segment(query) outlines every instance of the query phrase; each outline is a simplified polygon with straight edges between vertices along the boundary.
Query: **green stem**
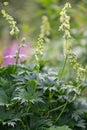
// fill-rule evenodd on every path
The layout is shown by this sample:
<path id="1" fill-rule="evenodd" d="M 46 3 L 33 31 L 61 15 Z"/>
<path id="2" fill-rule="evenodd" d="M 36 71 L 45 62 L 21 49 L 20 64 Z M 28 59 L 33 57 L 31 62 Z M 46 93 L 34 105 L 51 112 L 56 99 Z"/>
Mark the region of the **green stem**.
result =
<path id="1" fill-rule="evenodd" d="M 63 106 L 66 104 L 62 105 L 49 111 L 49 113 L 55 111 L 56 111 L 63 107 Z"/>
<path id="2" fill-rule="evenodd" d="M 26 126 L 22 120 L 21 119 L 22 126 L 24 130 L 26 130 Z"/>
<path id="3" fill-rule="evenodd" d="M 63 107 L 61 112 L 56 120 L 56 122 L 59 120 L 65 109 L 67 104 L 67 100 L 64 105 L 64 107 Z"/>
<path id="4" fill-rule="evenodd" d="M 18 51 L 16 55 L 16 64 L 17 66 L 18 62 L 20 51 L 20 44 L 18 50 Z"/>
<path id="5" fill-rule="evenodd" d="M 18 62 L 20 51 L 20 43 L 18 46 L 18 50 L 16 56 L 16 64 L 17 66 Z M 18 40 L 18 35 L 15 36 L 16 40 Z"/>
<path id="6" fill-rule="evenodd" d="M 62 70 L 59 75 L 59 79 L 61 79 L 63 75 L 66 64 L 67 60 L 67 56 L 66 56 L 63 66 Z"/>
<path id="7" fill-rule="evenodd" d="M 66 64 L 68 57 L 68 47 L 67 43 L 68 39 L 66 37 L 65 39 L 65 47 L 64 45 L 66 52 L 65 51 L 66 56 L 64 62 L 63 67 L 59 75 L 60 80 L 61 79 L 63 75 Z"/>

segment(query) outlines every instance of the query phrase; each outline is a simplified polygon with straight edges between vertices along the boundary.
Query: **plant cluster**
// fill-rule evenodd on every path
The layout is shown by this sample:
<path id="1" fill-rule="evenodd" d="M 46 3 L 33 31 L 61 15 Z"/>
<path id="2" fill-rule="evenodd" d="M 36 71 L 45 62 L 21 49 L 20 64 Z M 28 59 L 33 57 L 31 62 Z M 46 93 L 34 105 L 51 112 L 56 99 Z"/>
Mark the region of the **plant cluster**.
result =
<path id="1" fill-rule="evenodd" d="M 16 62 L 16 64 L 10 65 L 6 67 L 0 67 L 0 129 L 3 130 L 65 130 L 86 130 L 87 128 L 87 101 L 81 97 L 81 93 L 86 86 L 87 86 L 87 82 L 86 79 L 82 82 L 76 81 L 78 80 L 72 81 L 66 81 L 62 79 L 63 74 L 66 63 L 70 56 L 70 51 L 67 53 L 62 71 L 59 73 L 55 71 L 56 70 L 50 68 L 46 68 L 44 64 L 42 70 L 40 64 L 40 59 L 43 53 L 44 43 L 45 42 L 47 37 L 50 33 L 49 32 L 50 28 L 49 26 L 47 17 L 45 16 L 42 23 L 41 29 L 41 33 L 39 37 L 38 43 L 36 48 L 35 57 L 36 64 L 33 64 L 27 65 L 24 63 L 20 63 Z M 71 7 L 69 3 L 67 3 L 60 14 L 61 15 L 60 19 L 62 23 L 63 24 L 59 27 L 64 31 L 65 40 L 69 41 L 70 35 L 70 31 L 69 22 L 70 18 L 66 13 L 68 7 Z M 20 46 L 16 57 L 15 57 L 17 62 L 18 60 L 20 52 Z M 14 26 L 10 26 L 12 30 L 18 27 Z M 74 64 L 77 63 L 76 59 L 75 62 L 69 61 Z M 10 19 L 7 19 L 8 23 L 10 22 Z M 7 18 L 6 13 L 4 12 L 6 17 L 4 18 Z M 46 24 L 46 30 L 45 28 L 44 24 L 45 26 Z M 23 41 L 24 43 L 24 38 Z"/>
<path id="2" fill-rule="evenodd" d="M 82 84 L 78 85 L 78 84 L 74 82 L 70 84 L 58 79 L 57 74 L 57 73 L 52 70 L 46 71 L 46 70 L 42 72 L 38 73 L 34 67 L 22 64 L 18 64 L 20 65 L 9 65 L 8 67 L 4 68 L 0 68 L 0 76 L 1 74 L 0 81 L 0 129 L 9 130 L 38 130 L 46 130 L 50 129 L 54 130 L 58 129 L 59 130 L 63 129 L 62 127 L 66 128 L 66 130 L 70 128 L 75 130 L 79 129 L 84 130 L 82 129 L 86 130 L 87 126 L 86 127 L 87 116 L 86 118 L 87 112 L 87 102 L 79 97 L 78 87 L 83 88 L 86 85 Z M 68 127 L 64 127 L 64 125 L 67 125 Z M 61 128 L 58 126 L 62 126 Z"/>

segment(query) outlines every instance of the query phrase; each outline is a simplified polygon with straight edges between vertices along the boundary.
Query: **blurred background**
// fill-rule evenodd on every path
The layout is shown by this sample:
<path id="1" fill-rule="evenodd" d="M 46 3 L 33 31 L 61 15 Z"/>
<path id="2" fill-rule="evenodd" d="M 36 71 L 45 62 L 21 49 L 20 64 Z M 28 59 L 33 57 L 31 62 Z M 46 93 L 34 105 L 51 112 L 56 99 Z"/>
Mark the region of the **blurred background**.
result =
<path id="1" fill-rule="evenodd" d="M 51 30 L 50 37 L 49 35 L 50 42 L 46 45 L 45 46 L 46 49 L 44 57 L 46 65 L 56 68 L 59 66 L 61 68 L 62 63 L 64 58 L 63 53 L 63 43 L 62 45 L 63 40 L 62 33 L 61 34 L 58 30 L 59 24 L 60 26 L 59 17 L 60 17 L 59 14 L 61 10 L 66 2 L 66 0 L 18 0 L 9 0 L 9 5 L 5 7 L 4 7 L 10 15 L 12 15 L 17 22 L 17 24 L 20 29 L 20 36 L 19 40 L 23 37 L 26 37 L 27 41 L 28 42 L 29 42 L 31 48 L 33 48 L 37 43 L 37 39 L 40 32 L 41 19 L 43 15 L 49 16 L 48 17 L 49 21 Z M 68 12 L 71 17 L 71 21 L 70 19 L 71 25 L 72 44 L 72 48 L 76 55 L 77 55 L 79 62 L 83 64 L 84 67 L 87 63 L 87 0 L 68 0 L 71 4 L 72 8 Z M 3 64 L 3 60 L 6 49 L 8 46 L 12 46 L 12 45 L 14 42 L 14 37 L 10 36 L 9 33 L 9 26 L 5 20 L 0 13 L 0 64 L 4 65 Z M 0 0 L 0 6 L 1 10 L 3 8 L 2 4 L 4 1 L 5 0 Z M 66 70 L 65 74 L 67 72 L 67 68 Z M 15 41 L 15 42 L 19 42 L 17 41 Z"/>

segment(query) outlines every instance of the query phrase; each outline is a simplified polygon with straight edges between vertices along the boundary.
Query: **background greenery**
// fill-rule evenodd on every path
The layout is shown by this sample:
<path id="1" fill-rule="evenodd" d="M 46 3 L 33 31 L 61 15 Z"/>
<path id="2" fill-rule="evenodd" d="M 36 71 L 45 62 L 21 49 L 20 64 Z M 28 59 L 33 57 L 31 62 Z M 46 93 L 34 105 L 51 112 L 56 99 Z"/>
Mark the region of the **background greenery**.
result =
<path id="1" fill-rule="evenodd" d="M 51 46 L 47 45 L 49 52 L 52 51 L 53 51 L 52 55 L 49 54 L 51 53 L 47 53 L 48 57 L 48 59 L 51 63 L 49 64 L 55 65 L 59 62 L 61 53 L 60 54 L 62 48 L 62 44 L 61 39 L 62 39 L 62 35 L 63 34 L 59 33 L 58 28 L 60 24 L 59 19 L 59 13 L 61 9 L 66 1 L 64 0 L 39 0 L 26 0 L 22 0 L 19 2 L 16 0 L 9 0 L 9 5 L 6 7 L 5 7 L 8 12 L 14 17 L 17 22 L 19 27 L 21 31 L 20 38 L 23 36 L 26 36 L 28 41 L 32 44 L 36 44 L 36 40 L 40 31 L 41 19 L 41 18 L 43 15 L 47 15 L 49 19 L 51 29 L 51 33 L 50 38 L 52 42 L 49 43 L 50 45 Z M 71 33 L 73 37 L 72 46 L 73 44 L 74 49 L 73 49 L 74 51 L 77 55 L 80 60 L 79 61 L 84 63 L 85 64 L 87 60 L 86 47 L 87 49 L 87 11 L 86 6 L 87 8 L 87 1 L 85 0 L 74 0 L 76 1 L 69 0 L 72 6 L 72 8 L 69 12 L 69 13 L 71 17 Z M 13 38 L 9 36 L 9 28 L 6 22 L 0 14 L 0 40 L 0 45 L 2 49 L 3 50 L 8 44 L 12 43 Z M 0 8 L 3 8 L 1 3 L 5 0 L 2 0 L 2 2 L 0 2 Z M 80 58 L 81 57 L 83 58 Z"/>

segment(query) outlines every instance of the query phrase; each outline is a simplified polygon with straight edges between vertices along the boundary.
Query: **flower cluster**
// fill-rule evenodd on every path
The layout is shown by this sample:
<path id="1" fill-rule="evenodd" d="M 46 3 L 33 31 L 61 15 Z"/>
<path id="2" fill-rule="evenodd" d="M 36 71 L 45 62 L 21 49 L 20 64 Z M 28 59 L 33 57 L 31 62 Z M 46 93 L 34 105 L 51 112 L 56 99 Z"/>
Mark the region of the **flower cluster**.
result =
<path id="1" fill-rule="evenodd" d="M 41 31 L 40 36 L 47 42 L 49 42 L 48 36 L 50 35 L 50 25 L 48 19 L 48 17 L 47 16 L 43 16 L 42 19 Z"/>
<path id="2" fill-rule="evenodd" d="M 1 12 L 3 16 L 7 21 L 9 24 L 11 29 L 10 34 L 10 35 L 15 36 L 17 37 L 19 33 L 19 30 L 17 26 L 16 27 L 16 22 L 12 16 L 11 16 L 7 13 L 6 12 L 3 8 L 1 11 Z"/>
<path id="3" fill-rule="evenodd" d="M 69 61 L 71 64 L 74 70 L 76 70 L 77 74 L 77 79 L 76 77 L 77 81 L 83 80 L 81 79 L 85 79 L 86 68 L 82 68 L 84 67 L 82 65 L 78 63 L 77 58 L 75 54 L 72 53 L 68 55 L 70 56 L 68 57 Z"/>
<path id="4" fill-rule="evenodd" d="M 44 49 L 43 45 L 43 41 L 42 37 L 39 37 L 38 40 L 37 44 L 36 53 L 39 53 L 37 54 L 42 55 L 43 53 L 43 49 Z"/>
<path id="5" fill-rule="evenodd" d="M 72 67 L 76 72 L 77 74 L 77 78 L 76 76 L 77 81 L 79 81 L 85 79 L 85 74 L 87 69 L 82 66 L 82 65 L 78 63 L 76 55 L 73 53 L 71 53 L 71 51 L 70 46 L 71 48 L 70 42 L 71 44 L 70 40 L 71 36 L 70 31 L 70 16 L 67 15 L 67 9 L 70 8 L 71 8 L 71 7 L 70 3 L 66 3 L 64 7 L 60 13 L 60 20 L 61 24 L 59 28 L 59 31 L 63 31 L 64 33 L 64 55 L 65 53 L 67 58 L 65 59 L 65 63 L 66 63 L 66 59 L 67 59 L 68 59 Z"/>
<path id="6" fill-rule="evenodd" d="M 37 42 L 37 45 L 35 55 L 35 60 L 38 71 L 40 67 L 39 62 L 41 55 L 42 57 L 44 47 L 43 42 L 44 41 L 42 37 L 40 35 Z"/>
<path id="7" fill-rule="evenodd" d="M 47 16 L 43 16 L 42 19 L 41 31 L 38 39 L 37 44 L 35 55 L 35 61 L 38 69 L 39 71 L 40 65 L 39 64 L 40 58 L 43 54 L 44 46 L 44 42 L 48 42 L 49 39 L 47 38 L 50 34 L 50 26 L 48 21 L 48 17 Z"/>
<path id="8" fill-rule="evenodd" d="M 64 37 L 67 38 L 71 38 L 70 31 L 70 16 L 67 15 L 67 11 L 70 7 L 71 9 L 71 7 L 70 3 L 66 3 L 64 7 L 60 13 L 60 20 L 61 24 L 59 28 L 59 30 L 63 31 L 64 33 Z"/>
<path id="9" fill-rule="evenodd" d="M 71 7 L 70 3 L 66 3 L 64 7 L 60 13 L 60 21 L 61 25 L 59 27 L 59 31 L 63 31 L 64 33 L 64 43 L 63 47 L 64 51 L 64 55 L 67 56 L 68 52 L 69 53 L 71 45 L 70 42 L 71 35 L 70 32 L 70 16 L 67 15 L 67 11 L 70 7 L 71 9 Z"/>

